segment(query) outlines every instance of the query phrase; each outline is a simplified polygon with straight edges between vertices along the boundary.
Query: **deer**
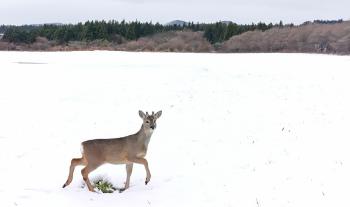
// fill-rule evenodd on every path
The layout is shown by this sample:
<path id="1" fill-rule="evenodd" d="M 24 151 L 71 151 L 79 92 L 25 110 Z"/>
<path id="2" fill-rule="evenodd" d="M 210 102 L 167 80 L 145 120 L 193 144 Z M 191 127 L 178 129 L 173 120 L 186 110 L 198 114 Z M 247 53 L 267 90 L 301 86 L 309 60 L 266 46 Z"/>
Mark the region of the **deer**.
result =
<path id="1" fill-rule="evenodd" d="M 139 131 L 134 134 L 125 137 L 105 139 L 94 139 L 85 141 L 81 143 L 81 148 L 82 158 L 73 158 L 70 165 L 68 178 L 62 187 L 64 188 L 72 182 L 74 170 L 76 166 L 81 165 L 85 166 L 81 171 L 83 179 L 87 186 L 89 191 L 94 192 L 95 191 L 89 179 L 89 174 L 100 166 L 107 163 L 112 164 L 126 164 L 126 171 L 127 175 L 124 187 L 119 190 L 120 193 L 129 188 L 132 171 L 134 163 L 144 165 L 146 173 L 145 186 L 149 183 L 151 178 L 151 174 L 149 169 L 148 162 L 145 158 L 150 140 L 154 130 L 156 129 L 156 121 L 161 115 L 163 111 L 153 112 L 150 116 L 147 111 L 145 115 L 144 111 L 139 110 L 139 116 L 142 118 L 143 122 Z"/>

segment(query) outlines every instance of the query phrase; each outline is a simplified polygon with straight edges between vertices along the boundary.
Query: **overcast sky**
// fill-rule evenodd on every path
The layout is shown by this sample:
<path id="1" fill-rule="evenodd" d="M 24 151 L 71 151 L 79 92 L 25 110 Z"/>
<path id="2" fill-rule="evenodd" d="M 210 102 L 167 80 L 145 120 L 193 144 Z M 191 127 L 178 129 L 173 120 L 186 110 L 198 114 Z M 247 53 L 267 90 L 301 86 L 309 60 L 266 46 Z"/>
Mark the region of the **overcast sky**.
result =
<path id="1" fill-rule="evenodd" d="M 285 23 L 301 23 L 308 20 L 321 19 L 339 19 L 350 20 L 350 0 L 0 0 L 0 24 L 26 24 L 49 23 L 75 23 L 90 20 L 109 20 L 114 19 L 120 21 L 124 19 L 128 21 L 135 20 L 165 23 L 177 19 L 188 21 L 201 22 L 213 22 L 221 20 L 230 20 L 237 23 L 266 22 L 279 22 L 280 19 Z"/>

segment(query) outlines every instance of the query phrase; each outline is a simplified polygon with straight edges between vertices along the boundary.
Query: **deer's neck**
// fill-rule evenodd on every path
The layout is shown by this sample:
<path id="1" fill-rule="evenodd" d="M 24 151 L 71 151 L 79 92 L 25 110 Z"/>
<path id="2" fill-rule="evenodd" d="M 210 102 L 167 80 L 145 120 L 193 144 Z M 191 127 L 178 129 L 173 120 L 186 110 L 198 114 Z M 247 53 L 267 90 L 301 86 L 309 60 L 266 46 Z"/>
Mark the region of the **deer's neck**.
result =
<path id="1" fill-rule="evenodd" d="M 142 126 L 138 133 L 138 141 L 142 143 L 147 147 L 149 143 L 151 137 L 153 133 L 153 130 L 149 128 L 145 128 L 142 124 Z"/>

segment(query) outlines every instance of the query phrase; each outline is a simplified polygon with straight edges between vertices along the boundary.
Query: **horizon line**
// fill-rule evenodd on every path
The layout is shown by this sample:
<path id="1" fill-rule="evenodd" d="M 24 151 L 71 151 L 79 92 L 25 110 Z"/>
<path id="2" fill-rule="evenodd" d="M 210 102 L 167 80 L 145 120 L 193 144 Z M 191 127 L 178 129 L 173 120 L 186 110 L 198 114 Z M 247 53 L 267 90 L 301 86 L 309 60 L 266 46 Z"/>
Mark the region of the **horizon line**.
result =
<path id="1" fill-rule="evenodd" d="M 124 20 L 108 19 L 109 20 L 103 19 L 98 19 L 81 21 L 73 22 L 75 23 L 69 22 L 55 22 L 35 23 L 14 24 L 8 24 L 0 23 L 0 26 L 23 26 L 30 25 L 28 26 L 53 25 L 72 25 L 94 21 L 102 22 L 103 21 L 107 22 L 112 21 L 120 22 L 124 21 L 128 23 L 134 22 L 147 23 L 166 25 L 172 22 L 177 21 L 181 21 L 186 23 L 203 24 L 212 24 L 220 22 L 231 22 L 240 25 L 245 25 L 263 23 L 268 24 L 272 23 L 273 24 L 277 24 L 281 22 L 282 21 L 283 23 L 284 24 L 289 25 L 291 24 L 296 25 L 300 25 L 307 22 L 311 22 L 319 20 L 320 21 L 337 21 L 342 20 L 343 22 L 348 21 L 350 21 L 350 19 L 345 19 L 342 18 L 338 19 L 318 19 L 308 20 L 298 24 L 297 23 L 289 22 L 287 23 L 282 20 L 279 20 L 278 22 L 266 22 L 260 21 L 256 22 L 252 21 L 251 23 L 241 23 L 235 22 L 231 20 L 222 20 L 207 22 L 191 21 L 187 21 L 179 19 L 175 19 L 167 22 L 165 23 L 161 23 L 158 21 L 153 22 L 152 20 L 150 21 L 141 21 L 136 19 L 134 20 L 128 20 L 122 19 Z"/>

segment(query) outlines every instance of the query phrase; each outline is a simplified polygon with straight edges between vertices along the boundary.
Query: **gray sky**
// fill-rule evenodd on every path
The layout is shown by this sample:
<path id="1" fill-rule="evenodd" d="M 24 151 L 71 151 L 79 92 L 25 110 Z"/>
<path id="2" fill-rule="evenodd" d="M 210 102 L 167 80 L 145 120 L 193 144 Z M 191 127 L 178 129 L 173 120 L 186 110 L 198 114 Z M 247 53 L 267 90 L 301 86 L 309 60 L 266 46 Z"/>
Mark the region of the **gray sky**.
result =
<path id="1" fill-rule="evenodd" d="M 229 20 L 239 23 L 248 23 L 261 21 L 266 22 L 279 22 L 280 19 L 285 23 L 301 23 L 308 20 L 321 19 L 339 19 L 350 20 L 350 0 L 171 0 L 68 0 L 0 0 L 0 24 L 25 24 L 48 23 L 75 23 L 90 20 L 112 20 L 110 19 L 132 21 L 130 20 L 149 21 L 164 23 L 177 19 L 188 21 L 201 22 L 213 22 L 221 20 Z"/>

